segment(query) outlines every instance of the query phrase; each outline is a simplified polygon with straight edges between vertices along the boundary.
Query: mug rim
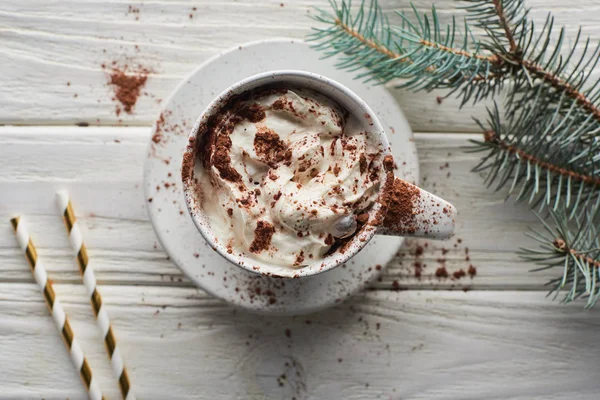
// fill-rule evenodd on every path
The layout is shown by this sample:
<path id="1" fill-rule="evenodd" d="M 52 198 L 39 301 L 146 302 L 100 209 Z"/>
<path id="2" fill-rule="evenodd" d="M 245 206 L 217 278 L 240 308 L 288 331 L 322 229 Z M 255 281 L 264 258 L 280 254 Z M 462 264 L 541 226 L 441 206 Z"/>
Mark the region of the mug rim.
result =
<path id="1" fill-rule="evenodd" d="M 217 113 L 230 98 L 246 91 L 270 84 L 272 79 L 281 77 L 284 84 L 286 78 L 298 78 L 308 81 L 315 81 L 343 94 L 362 111 L 371 125 L 369 133 L 378 135 L 378 139 L 382 146 L 383 156 L 391 155 L 391 149 L 385 132 L 379 120 L 371 108 L 361 98 L 348 88 L 340 83 L 322 75 L 306 71 L 296 70 L 273 70 L 253 75 L 235 83 L 216 96 L 206 107 L 195 122 L 188 136 L 188 143 L 184 152 L 182 167 L 182 175 L 183 191 L 187 207 L 194 224 L 209 246 L 227 260 L 239 267 L 255 274 L 280 278 L 302 278 L 316 275 L 340 266 L 345 263 L 364 248 L 377 232 L 379 226 L 370 224 L 383 206 L 379 198 L 385 187 L 389 176 L 382 167 L 380 187 L 368 220 L 360 231 L 354 234 L 346 251 L 342 252 L 336 251 L 330 256 L 325 257 L 304 267 L 297 269 L 271 264 L 254 259 L 247 256 L 243 257 L 229 252 L 224 244 L 217 240 L 208 222 L 208 216 L 197 202 L 194 190 L 194 169 L 198 159 L 196 142 L 200 128 L 208 119 Z M 337 102 L 336 98 L 318 88 L 313 89 Z M 265 82 L 252 87 L 248 87 L 261 81 Z M 252 265 L 244 261 L 251 261 Z M 277 269 L 277 273 L 271 272 Z"/>

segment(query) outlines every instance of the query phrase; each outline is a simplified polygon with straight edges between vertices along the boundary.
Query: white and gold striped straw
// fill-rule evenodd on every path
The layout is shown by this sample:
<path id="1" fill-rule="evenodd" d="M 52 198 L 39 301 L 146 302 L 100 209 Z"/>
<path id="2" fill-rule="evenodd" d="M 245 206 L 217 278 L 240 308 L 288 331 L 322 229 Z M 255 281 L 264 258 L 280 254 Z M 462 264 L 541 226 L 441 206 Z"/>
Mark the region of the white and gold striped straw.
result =
<path id="1" fill-rule="evenodd" d="M 91 302 L 92 307 L 96 316 L 96 321 L 104 339 L 106 349 L 111 362 L 111 366 L 117 378 L 123 399 L 130 400 L 134 400 L 135 396 L 132 390 L 127 371 L 125 367 L 123 358 L 117 344 L 108 314 L 102 304 L 102 298 L 98 290 L 97 284 L 93 268 L 89 265 L 89 261 L 85 244 L 83 242 L 82 234 L 76 219 L 72 205 L 69 198 L 68 192 L 64 191 L 57 192 L 57 204 L 69 236 L 69 240 L 72 248 L 75 253 L 78 266 L 83 277 L 83 282 Z"/>
<path id="2" fill-rule="evenodd" d="M 39 259 L 34 245 L 21 218 L 17 217 L 10 219 L 18 242 L 30 266 L 35 279 L 44 296 L 45 300 L 56 326 L 59 331 L 70 354 L 73 364 L 77 368 L 91 400 L 100 400 L 104 399 L 100 391 L 93 378 L 91 369 L 87 361 L 81 348 L 75 338 L 68 319 L 59 299 L 57 299 L 51 282 L 43 265 Z"/>

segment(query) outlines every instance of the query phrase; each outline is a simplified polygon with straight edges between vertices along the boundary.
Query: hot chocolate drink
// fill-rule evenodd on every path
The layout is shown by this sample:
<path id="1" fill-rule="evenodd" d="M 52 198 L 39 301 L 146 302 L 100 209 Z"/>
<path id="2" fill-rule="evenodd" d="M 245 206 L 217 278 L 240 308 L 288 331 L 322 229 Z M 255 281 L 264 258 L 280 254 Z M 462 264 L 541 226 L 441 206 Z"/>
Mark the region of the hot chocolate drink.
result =
<path id="1" fill-rule="evenodd" d="M 196 195 L 217 240 L 225 246 L 230 254 L 240 255 L 274 265 L 296 269 L 320 260 L 341 247 L 366 223 L 372 206 L 377 199 L 384 173 L 382 144 L 369 131 L 369 119 L 350 115 L 331 100 L 319 93 L 304 88 L 278 87 L 257 89 L 230 98 L 201 128 L 197 143 L 199 162 L 195 163 L 194 171 Z"/>

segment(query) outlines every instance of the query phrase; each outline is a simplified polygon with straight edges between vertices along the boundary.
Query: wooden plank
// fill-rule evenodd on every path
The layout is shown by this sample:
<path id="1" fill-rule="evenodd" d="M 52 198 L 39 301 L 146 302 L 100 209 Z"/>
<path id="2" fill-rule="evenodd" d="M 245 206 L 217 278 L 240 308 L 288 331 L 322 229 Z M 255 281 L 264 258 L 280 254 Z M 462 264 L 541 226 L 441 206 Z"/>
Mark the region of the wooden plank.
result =
<path id="1" fill-rule="evenodd" d="M 67 1 L 53 2 L 32 0 L 25 2 L 1 2 L 0 7 L 0 37 L 2 41 L 0 73 L 0 124 L 72 124 L 80 122 L 105 125 L 148 125 L 157 118 L 161 100 L 165 99 L 181 80 L 203 62 L 222 51 L 252 41 L 277 37 L 303 39 L 316 24 L 309 16 L 315 13 L 314 6 L 329 8 L 325 0 L 284 1 L 276 0 L 213 1 L 209 0 L 196 1 L 192 4 L 162 0 L 149 2 L 114 0 Z M 446 99 L 442 105 L 437 104 L 436 97 L 445 95 L 443 91 L 415 94 L 399 90 L 392 91 L 415 131 L 460 132 L 476 132 L 479 128 L 472 122 L 471 115 L 485 119 L 484 105 L 468 106 L 457 113 L 458 100 Z M 557 26 L 566 25 L 567 37 L 574 39 L 578 26 L 583 25 L 583 36 L 600 37 L 600 28 L 596 22 L 600 3 L 589 0 L 566 5 L 560 0 L 531 0 L 526 3 L 532 8 L 531 17 L 541 27 L 549 9 L 554 11 Z M 116 115 L 113 90 L 107 85 L 107 76 L 100 66 L 114 61 L 122 65 L 141 65 L 153 70 L 133 115 Z M 454 14 L 461 20 L 463 13 L 457 12 L 454 1 L 436 1 L 436 7 L 441 23 L 448 23 Z M 392 0 L 380 0 L 387 15 L 394 20 L 393 10 L 398 7 L 408 12 L 409 6 Z M 431 8 L 432 0 L 416 0 L 417 10 L 424 12 Z"/>
<path id="2" fill-rule="evenodd" d="M 306 316 L 287 318 L 260 317 L 236 310 L 192 288 L 102 286 L 104 304 L 112 318 L 117 338 L 128 364 L 131 381 L 140 399 L 242 399 L 279 398 L 316 399 L 336 397 L 346 399 L 382 398 L 403 399 L 597 399 L 600 348 L 594 345 L 600 325 L 597 315 L 600 310 L 585 311 L 578 305 L 561 306 L 548 300 L 540 292 L 399 292 L 381 291 L 364 293 L 333 309 Z M 84 399 L 85 394 L 34 284 L 0 284 L 0 384 L 3 398 Z M 88 353 L 94 373 L 109 398 L 119 398 L 82 286 L 56 285 L 82 346 Z"/>
<path id="3" fill-rule="evenodd" d="M 145 128 L 5 127 L 0 129 L 0 219 L 6 221 L 16 213 L 26 216 L 41 256 L 48 260 L 48 269 L 57 282 L 79 282 L 78 273 L 72 262 L 63 225 L 54 208 L 55 190 L 66 188 L 71 192 L 92 262 L 101 282 L 113 284 L 192 285 L 169 260 L 160 247 L 146 215 L 141 180 L 142 165 L 145 159 L 149 130 Z M 390 289 L 396 280 L 402 288 L 507 289 L 547 290 L 541 286 L 559 271 L 530 272 L 532 265 L 522 262 L 513 252 L 520 246 L 533 244 L 523 236 L 525 228 L 536 225 L 535 218 L 525 205 L 516 206 L 510 201 L 504 202 L 504 195 L 484 188 L 481 177 L 469 172 L 478 160 L 478 155 L 464 153 L 462 147 L 477 135 L 416 134 L 424 187 L 446 198 L 457 206 L 459 215 L 456 238 L 445 242 L 411 241 L 391 264 L 380 282 L 374 282 L 374 288 Z M 31 282 L 32 278 L 15 243 L 9 224 L 3 224 L 0 233 L 0 256 L 4 262 L 0 281 Z M 445 265 L 450 274 L 461 269 L 466 270 L 472 264 L 478 269 L 475 279 L 464 278 L 459 281 L 434 278 L 436 269 Z M 414 265 L 417 261 L 425 265 L 420 279 L 416 277 Z M 423 255 L 416 258 L 415 249 L 426 244 Z"/>

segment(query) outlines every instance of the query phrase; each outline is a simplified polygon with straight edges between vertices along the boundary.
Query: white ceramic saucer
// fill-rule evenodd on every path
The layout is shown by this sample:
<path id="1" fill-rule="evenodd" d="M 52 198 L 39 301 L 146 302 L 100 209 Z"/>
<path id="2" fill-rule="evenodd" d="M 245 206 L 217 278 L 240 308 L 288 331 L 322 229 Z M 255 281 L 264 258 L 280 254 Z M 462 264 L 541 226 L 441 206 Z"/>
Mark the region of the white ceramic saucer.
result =
<path id="1" fill-rule="evenodd" d="M 394 99 L 382 86 L 372 86 L 353 79 L 360 71 L 346 72 L 335 68 L 336 58 L 322 59 L 322 55 L 305 43 L 291 40 L 270 40 L 243 45 L 212 58 L 197 69 L 179 85 L 164 104 L 161 115 L 155 126 L 144 169 L 144 183 L 149 215 L 161 244 L 174 262 L 197 286 L 219 298 L 250 311 L 266 314 L 287 315 L 309 313 L 338 303 L 362 288 L 381 273 L 383 267 L 393 258 L 403 241 L 401 237 L 377 236 L 359 253 L 345 265 L 315 276 L 293 280 L 286 280 L 263 277 L 241 269 L 225 260 L 208 245 L 196 228 L 186 208 L 180 176 L 180 165 L 188 134 L 193 124 L 211 100 L 228 87 L 244 78 L 265 71 L 285 69 L 306 70 L 326 76 L 345 85 L 361 97 L 375 112 L 386 130 L 398 168 L 396 175 L 408 181 L 418 183 L 418 162 L 410 128 Z"/>

